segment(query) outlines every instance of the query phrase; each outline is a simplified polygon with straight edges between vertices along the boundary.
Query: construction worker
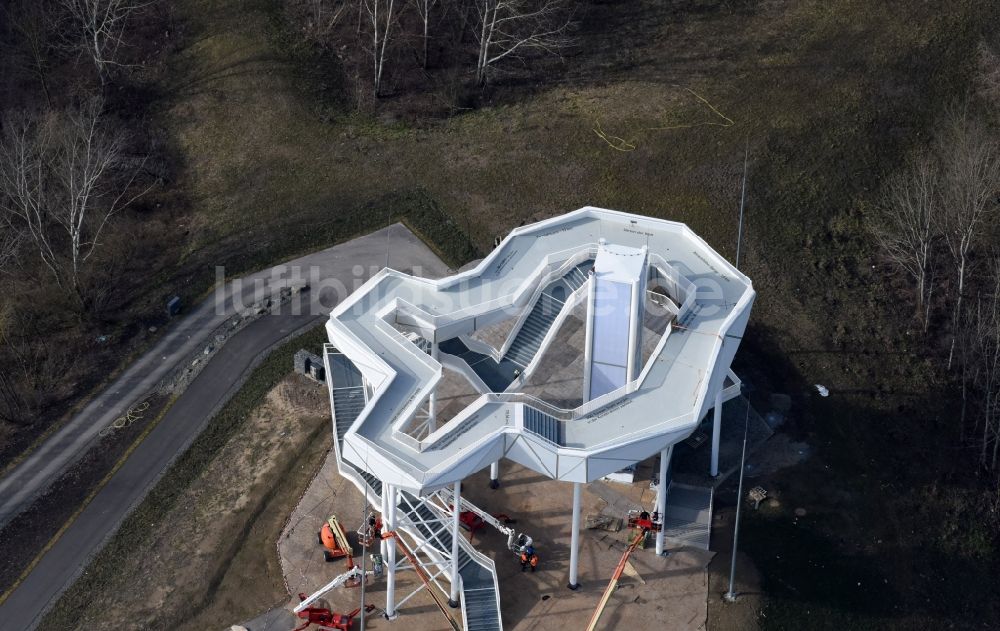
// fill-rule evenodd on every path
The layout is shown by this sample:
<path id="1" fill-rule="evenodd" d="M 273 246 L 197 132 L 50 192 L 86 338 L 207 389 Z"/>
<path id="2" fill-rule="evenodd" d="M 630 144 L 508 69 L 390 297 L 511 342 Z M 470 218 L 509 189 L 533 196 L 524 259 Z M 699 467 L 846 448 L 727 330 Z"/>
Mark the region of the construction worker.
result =
<path id="1" fill-rule="evenodd" d="M 533 546 L 529 545 L 522 550 L 520 557 L 522 572 L 526 571 L 530 567 L 531 571 L 534 572 L 539 560 L 537 555 L 534 550 Z"/>

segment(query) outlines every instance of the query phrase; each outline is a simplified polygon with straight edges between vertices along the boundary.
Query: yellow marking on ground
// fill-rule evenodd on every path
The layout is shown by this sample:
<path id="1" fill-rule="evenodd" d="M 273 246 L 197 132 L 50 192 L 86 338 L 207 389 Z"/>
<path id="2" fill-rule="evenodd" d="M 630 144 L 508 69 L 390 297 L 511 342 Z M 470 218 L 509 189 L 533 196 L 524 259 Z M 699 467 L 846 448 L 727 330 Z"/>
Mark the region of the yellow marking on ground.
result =
<path id="1" fill-rule="evenodd" d="M 176 401 L 176 395 L 167 402 L 162 410 L 133 442 L 117 461 L 110 471 L 102 478 L 60 528 L 32 560 L 10 587 L 0 595 L 0 605 L 2 605 L 36 567 L 42 558 L 61 538 L 82 512 L 124 464 L 125 462 L 158 424 Z"/>

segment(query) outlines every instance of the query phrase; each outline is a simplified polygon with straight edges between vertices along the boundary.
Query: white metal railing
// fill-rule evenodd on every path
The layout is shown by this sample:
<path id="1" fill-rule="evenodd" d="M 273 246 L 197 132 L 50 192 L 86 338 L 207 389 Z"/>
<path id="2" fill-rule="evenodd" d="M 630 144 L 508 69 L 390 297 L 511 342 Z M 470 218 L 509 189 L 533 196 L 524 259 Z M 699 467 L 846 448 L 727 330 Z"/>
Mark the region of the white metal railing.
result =
<path id="1" fill-rule="evenodd" d="M 415 319 L 426 321 L 428 325 L 437 328 L 444 324 L 444 319 L 452 323 L 471 316 L 492 311 L 506 304 L 517 303 L 531 285 L 535 284 L 535 290 L 539 291 L 552 280 L 551 276 L 560 270 L 564 274 L 574 265 L 585 260 L 587 255 L 596 250 L 596 244 L 585 244 L 546 255 L 532 273 L 525 279 L 514 293 L 446 314 L 432 314 L 400 298 L 396 298 L 393 307 L 397 310 L 410 311 L 409 315 Z M 419 362 L 433 369 L 432 360 L 418 349 L 397 330 L 379 317 L 370 318 L 370 325 L 385 335 L 383 341 L 392 343 L 406 353 L 418 358 Z M 440 436 L 439 431 L 419 442 L 400 429 L 407 423 L 425 396 L 413 398 L 399 413 L 399 419 L 394 422 L 392 435 L 395 440 L 412 449 L 422 450 L 426 448 L 427 440 L 433 436 Z M 349 339 L 349 343 L 362 351 L 359 355 L 364 355 L 367 350 L 359 338 L 343 323 L 338 322 Z M 390 379 L 383 378 L 374 389 L 373 401 L 380 399 Z M 396 377 L 396 372 L 381 360 L 376 360 L 385 365 L 377 368 L 386 377 Z M 431 380 L 424 389 L 429 393 L 437 380 Z M 370 408 L 361 414 L 367 418 Z M 559 267 L 551 269 L 558 261 Z"/>
<path id="2" fill-rule="evenodd" d="M 651 251 L 648 255 L 651 264 L 657 269 L 658 278 L 670 283 L 664 282 L 663 284 L 668 290 L 668 294 L 679 306 L 676 319 L 680 320 L 693 306 L 697 298 L 697 288 L 694 283 L 686 279 L 675 266 L 671 265 L 662 255 Z"/>
<path id="3" fill-rule="evenodd" d="M 570 422 L 584 418 L 620 397 L 638 390 L 654 365 L 654 361 L 649 361 L 638 378 L 618 389 L 573 409 L 559 408 L 532 395 L 521 393 L 490 393 L 482 395 L 468 409 L 477 411 L 489 403 L 494 402 L 527 404 L 562 422 Z M 690 412 L 678 415 L 651 426 L 622 435 L 613 436 L 602 442 L 588 445 L 584 448 L 576 448 L 560 446 L 560 450 L 572 451 L 595 450 L 609 444 L 626 442 L 632 438 L 657 433 L 692 415 L 705 395 L 703 381 L 699 380 L 695 405 Z M 442 471 L 447 470 L 464 457 L 464 453 L 459 453 L 442 461 L 433 471 Z M 502 424 L 498 429 L 481 438 L 465 448 L 473 449 L 496 437 L 503 429 Z M 663 335 L 653 355 L 660 356 L 669 336 Z M 715 345 L 711 360 L 713 364 L 721 346 L 721 342 Z M 727 321 L 732 320 L 739 310 L 735 309 L 727 316 Z M 440 429 L 441 435 L 446 434 L 447 426 Z M 739 387 L 735 384 L 726 389 L 726 391 Z M 751 298 L 743 297 L 740 303 Z"/>
<path id="4" fill-rule="evenodd" d="M 471 367 L 467 362 L 453 355 L 446 353 L 441 353 L 438 358 L 442 365 L 462 375 L 479 394 L 484 394 L 490 392 L 490 388 L 482 379 Z"/>
<path id="5" fill-rule="evenodd" d="M 400 415 L 400 419 L 394 423 L 392 435 L 397 442 L 419 452 L 424 451 L 455 430 L 464 422 L 490 404 L 501 403 L 520 403 L 529 405 L 552 417 L 559 422 L 568 423 L 585 418 L 604 407 L 623 397 L 633 393 L 641 387 L 654 363 L 653 358 L 660 356 L 669 336 L 669 326 L 648 361 L 637 378 L 612 391 L 572 409 L 560 408 L 531 395 L 516 392 L 508 393 L 486 393 L 480 396 L 455 417 L 424 438 L 419 440 L 405 433 L 402 428 L 412 415 L 409 408 L 416 409 L 422 400 L 415 398 Z M 411 343 L 397 331 L 383 322 L 384 330 L 391 331 L 393 340 L 414 347 Z M 422 361 L 426 361 L 426 354 L 422 353 Z"/>
<path id="6" fill-rule="evenodd" d="M 638 390 L 656 361 L 650 360 L 637 379 L 612 392 L 571 410 L 559 408 L 533 397 L 519 393 L 488 393 L 481 396 L 463 413 L 435 432 L 435 441 L 420 441 L 420 450 L 452 431 L 472 414 L 491 403 L 518 403 L 532 406 L 559 421 L 569 422 L 583 418 L 623 396 Z M 537 275 L 554 273 L 552 267 L 557 259 L 568 268 L 567 260 L 557 258 L 568 252 L 580 252 L 579 246 L 545 256 L 536 267 L 534 273 L 525 278 L 513 293 L 445 314 L 432 314 L 397 298 L 395 304 L 411 308 L 412 315 L 423 318 L 435 327 L 453 322 L 457 319 L 494 310 L 503 306 L 517 304 L 533 285 L 533 293 L 551 281 L 543 282 Z M 664 279 L 674 283 L 678 299 L 682 298 L 678 318 L 686 314 L 696 302 L 697 287 L 678 273 L 676 268 L 656 253 L 650 253 L 650 260 L 665 267 Z M 371 403 L 351 428 L 364 421 L 385 390 L 384 384 L 396 376 L 395 371 L 376 356 L 372 357 L 371 364 L 379 373 L 378 385 L 373 385 Z M 371 355 L 371 351 L 351 330 L 344 330 L 356 350 Z M 358 439 L 363 440 L 374 450 L 383 453 L 386 459 L 396 461 L 395 456 L 383 449 L 377 444 L 359 435 Z M 401 344 L 413 345 L 400 335 L 400 339 L 378 335 L 386 345 Z M 505 431 L 502 423 L 497 429 L 473 442 L 477 445 L 494 438 L 498 432 Z M 448 283 L 418 280 L 438 288 L 452 286 L 460 279 L 453 279 Z M 666 333 L 658 344 L 653 356 L 660 356 L 669 337 Z M 705 397 L 705 385 L 699 380 L 696 399 Z M 709 357 L 713 364 L 720 351 L 720 344 L 716 344 Z M 741 297 L 737 307 L 752 299 L 752 292 Z M 739 309 L 734 309 L 725 320 L 725 324 L 731 323 Z M 453 463 L 464 455 L 457 453 L 443 461 Z M 671 423 L 688 415 L 680 415 L 653 427 Z M 615 436 L 609 440 L 616 442 L 624 440 L 628 436 Z M 480 264 L 472 274 L 481 273 L 484 268 Z M 644 428 L 640 433 L 648 433 L 653 428 Z M 433 471 L 440 471 L 442 466 L 434 466 Z M 418 476 L 423 477 L 427 474 L 419 471 Z M 588 450 L 598 445 L 588 445 Z M 588 248 L 594 244 L 583 244 Z"/>
<path id="7" fill-rule="evenodd" d="M 395 308 L 405 314 L 421 321 L 434 328 L 440 328 L 447 324 L 452 324 L 506 307 L 525 304 L 524 297 L 528 290 L 536 285 L 551 266 L 564 261 L 582 248 L 595 248 L 595 244 L 583 244 L 545 255 L 539 263 L 512 292 L 481 303 L 442 313 L 431 313 L 399 297 L 395 298 Z M 425 279 L 415 279 L 421 282 Z M 492 283 L 482 283 L 487 285 Z"/>
<path id="8" fill-rule="evenodd" d="M 733 382 L 732 384 L 723 388 L 722 393 L 722 398 L 724 402 L 737 397 L 741 394 L 742 382 L 734 372 L 732 369 L 728 369 L 727 378 Z"/>

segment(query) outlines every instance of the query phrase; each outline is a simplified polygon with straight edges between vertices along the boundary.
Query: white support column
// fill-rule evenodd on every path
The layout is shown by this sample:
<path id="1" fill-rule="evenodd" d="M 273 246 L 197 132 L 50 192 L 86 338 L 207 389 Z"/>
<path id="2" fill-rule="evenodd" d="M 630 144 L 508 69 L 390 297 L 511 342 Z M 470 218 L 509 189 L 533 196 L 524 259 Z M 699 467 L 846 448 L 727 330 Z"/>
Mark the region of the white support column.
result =
<path id="1" fill-rule="evenodd" d="M 386 575 L 386 600 L 385 617 L 390 620 L 396 619 L 397 615 L 395 601 L 396 555 L 396 541 L 387 541 L 387 554 L 383 555 Z M 397 506 L 398 502 L 397 487 L 393 485 L 385 485 L 383 489 L 383 497 L 388 496 L 388 500 L 383 499 L 383 507 L 388 503 L 387 513 L 383 513 L 383 531 L 396 531 L 397 525 Z"/>
<path id="2" fill-rule="evenodd" d="M 575 590 L 579 588 L 578 577 L 578 571 L 580 528 L 581 500 L 581 491 L 582 487 L 581 483 L 574 483 L 573 490 L 573 502 L 570 556 L 569 581 L 567 587 L 571 590 Z"/>
<path id="3" fill-rule="evenodd" d="M 459 571 L 459 539 L 462 535 L 460 530 L 461 482 L 454 482 L 452 505 L 453 503 L 452 543 L 452 569 L 451 590 L 449 604 L 452 608 L 456 608 L 460 606 L 459 589 L 460 580 Z"/>
<path id="4" fill-rule="evenodd" d="M 630 382 L 635 379 L 635 375 L 637 363 L 639 336 L 639 331 L 643 325 L 642 316 L 640 309 L 640 300 L 641 286 L 639 281 L 632 281 L 631 286 L 630 311 L 630 319 L 628 339 L 626 374 L 626 381 Z"/>
<path id="5" fill-rule="evenodd" d="M 656 536 L 656 554 L 659 556 L 666 556 L 664 545 L 665 534 L 662 527 L 663 523 L 663 515 L 665 511 L 668 485 L 667 480 L 667 476 L 669 463 L 672 456 L 672 445 L 660 453 L 659 481 L 657 489 L 656 510 L 659 514 L 659 519 L 661 527 Z"/>
<path id="6" fill-rule="evenodd" d="M 719 453 L 721 434 L 722 410 L 722 389 L 721 386 L 719 390 L 716 394 L 714 410 L 713 429 L 712 439 L 710 475 L 714 477 L 718 475 Z"/>
<path id="7" fill-rule="evenodd" d="M 387 532 L 393 530 L 390 526 L 389 505 L 389 497 L 392 487 L 391 485 L 385 484 L 382 489 L 381 506 L 380 508 L 383 530 Z M 379 543 L 380 553 L 385 560 L 388 555 L 388 549 L 390 545 L 388 541 L 383 539 Z"/>
<path id="8" fill-rule="evenodd" d="M 496 489 L 500 487 L 499 478 L 499 460 L 492 462 L 490 469 L 490 489 Z"/>
<path id="9" fill-rule="evenodd" d="M 593 345 L 593 307 L 595 299 L 596 285 L 596 279 L 594 274 L 589 274 L 587 282 L 588 284 L 586 303 L 585 328 L 584 371 L 584 380 L 582 398 L 583 402 L 590 400 L 591 376 Z"/>
<path id="10" fill-rule="evenodd" d="M 436 397 L 436 386 L 429 396 L 428 409 L 428 419 L 427 424 L 428 430 L 428 434 L 432 433 L 437 430 L 436 419 L 437 404 Z M 431 357 L 437 362 L 439 358 L 439 349 L 436 339 L 431 342 Z"/>

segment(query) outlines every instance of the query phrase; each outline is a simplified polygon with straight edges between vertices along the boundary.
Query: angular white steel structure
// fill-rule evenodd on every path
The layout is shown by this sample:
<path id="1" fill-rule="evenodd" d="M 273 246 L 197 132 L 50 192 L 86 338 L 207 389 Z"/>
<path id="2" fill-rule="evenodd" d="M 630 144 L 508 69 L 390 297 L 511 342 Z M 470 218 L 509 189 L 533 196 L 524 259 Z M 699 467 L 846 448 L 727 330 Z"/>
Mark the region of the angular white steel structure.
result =
<path id="1" fill-rule="evenodd" d="M 440 280 L 426 280 L 385 268 L 334 309 L 326 326 L 330 342 L 325 352 L 339 467 L 367 493 L 373 506 L 395 506 L 394 519 L 450 581 L 449 597 L 461 596 L 465 629 L 501 629 L 496 581 L 491 562 L 455 533 L 447 502 L 431 500 L 435 493 L 506 457 L 551 478 L 580 484 L 595 480 L 660 452 L 668 460 L 671 446 L 687 438 L 709 410 L 738 394 L 739 382 L 729 368 L 744 331 L 755 295 L 750 281 L 683 224 L 589 207 L 515 230 L 474 269 Z M 520 392 L 569 312 L 583 303 L 587 309 L 582 405 L 566 410 Z M 438 424 L 434 394 L 444 367 L 459 373 L 482 395 L 455 417 Z M 642 363 L 641 346 L 644 308 L 652 295 L 673 313 L 651 356 Z M 517 320 L 502 348 L 494 349 L 469 337 L 475 331 L 508 319 Z M 569 586 L 576 586 L 575 540 Z M 393 616 L 396 604 L 391 601 L 386 611 Z"/>

